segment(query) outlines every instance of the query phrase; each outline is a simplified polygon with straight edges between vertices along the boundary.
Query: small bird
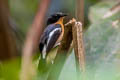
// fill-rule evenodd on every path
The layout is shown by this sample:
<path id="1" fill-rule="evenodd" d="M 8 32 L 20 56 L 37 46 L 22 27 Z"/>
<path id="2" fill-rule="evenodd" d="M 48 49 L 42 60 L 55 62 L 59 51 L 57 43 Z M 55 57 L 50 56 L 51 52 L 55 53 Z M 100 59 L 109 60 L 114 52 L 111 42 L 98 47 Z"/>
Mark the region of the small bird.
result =
<path id="1" fill-rule="evenodd" d="M 60 40 L 61 41 L 64 34 L 64 29 L 63 20 L 65 16 L 68 16 L 66 14 L 61 12 L 56 12 L 58 13 L 53 14 L 48 18 L 47 22 L 47 26 L 41 36 L 39 45 L 39 49 L 41 53 L 42 57 L 42 59 L 46 59 L 47 55 L 49 54 L 50 50 L 60 44 Z"/>

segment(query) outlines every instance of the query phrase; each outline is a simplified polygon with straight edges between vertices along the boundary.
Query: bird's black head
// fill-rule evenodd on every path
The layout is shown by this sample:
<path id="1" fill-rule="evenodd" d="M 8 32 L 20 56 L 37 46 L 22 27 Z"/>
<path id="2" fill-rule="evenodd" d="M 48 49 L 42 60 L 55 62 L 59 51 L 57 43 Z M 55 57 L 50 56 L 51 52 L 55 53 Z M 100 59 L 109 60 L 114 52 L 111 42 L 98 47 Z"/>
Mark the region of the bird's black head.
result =
<path id="1" fill-rule="evenodd" d="M 47 25 L 52 24 L 56 22 L 62 17 L 67 16 L 67 14 L 60 12 L 56 12 L 58 13 L 53 14 L 49 17 L 47 21 Z"/>

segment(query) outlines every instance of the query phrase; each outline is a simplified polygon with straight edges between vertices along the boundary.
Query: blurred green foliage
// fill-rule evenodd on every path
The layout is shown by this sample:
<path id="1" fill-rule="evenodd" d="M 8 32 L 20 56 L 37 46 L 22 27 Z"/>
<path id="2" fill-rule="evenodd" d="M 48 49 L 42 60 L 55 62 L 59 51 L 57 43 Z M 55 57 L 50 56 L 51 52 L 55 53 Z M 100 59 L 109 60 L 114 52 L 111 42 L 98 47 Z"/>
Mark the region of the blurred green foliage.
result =
<path id="1" fill-rule="evenodd" d="M 106 12 L 107 13 L 108 12 L 110 8 L 111 8 L 117 3 L 119 2 L 115 1 L 117 2 L 113 1 L 103 1 L 99 2 L 98 4 L 96 4 L 91 7 L 90 6 L 89 12 L 91 13 L 88 14 L 90 22 L 93 23 L 94 22 L 98 22 L 98 20 L 102 19 Z"/>
<path id="2" fill-rule="evenodd" d="M 17 59 L 10 60 L 8 61 L 0 62 L 0 80 L 19 80 L 20 74 L 19 76 L 20 70 L 21 64 L 20 66 L 21 63 L 19 58 Z"/>
<path id="3" fill-rule="evenodd" d="M 120 36 L 119 38 L 120 32 L 120 26 L 119 22 L 114 25 L 114 23 L 115 21 L 120 19 L 120 15 L 119 12 L 115 14 L 108 18 L 104 19 L 103 20 L 103 16 L 109 11 L 109 9 L 113 7 L 117 2 L 109 1 L 103 1 L 95 5 L 90 8 L 90 13 L 89 13 L 91 24 L 88 29 L 85 33 L 84 36 L 84 40 L 85 46 L 87 67 L 88 77 L 89 79 L 87 80 L 116 80 L 120 79 L 120 73 L 118 67 L 120 66 L 118 62 L 120 61 L 120 58 L 116 57 L 120 55 L 120 46 L 119 41 L 120 43 Z"/>
<path id="4" fill-rule="evenodd" d="M 12 0 L 9 1 L 10 7 L 10 9 L 12 17 L 15 21 L 19 28 L 25 33 L 27 33 L 25 32 L 29 29 L 28 28 L 31 24 L 34 17 L 34 15 L 37 9 L 38 5 L 38 0 L 33 0 L 35 1 L 31 0 L 19 0 L 11 1 Z"/>

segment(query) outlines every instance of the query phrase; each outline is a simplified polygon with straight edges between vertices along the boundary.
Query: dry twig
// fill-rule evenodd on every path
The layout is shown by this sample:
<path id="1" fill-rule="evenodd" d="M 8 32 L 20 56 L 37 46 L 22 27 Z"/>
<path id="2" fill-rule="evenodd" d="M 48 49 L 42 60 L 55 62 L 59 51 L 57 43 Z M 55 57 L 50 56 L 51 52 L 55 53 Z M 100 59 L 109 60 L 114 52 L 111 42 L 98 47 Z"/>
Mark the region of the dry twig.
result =
<path id="1" fill-rule="evenodd" d="M 72 28 L 73 38 L 73 42 L 75 54 L 76 60 L 76 66 L 78 74 L 77 73 L 78 77 L 78 80 L 79 80 L 80 76 L 79 78 L 81 72 L 83 75 L 80 77 L 84 76 L 85 68 L 85 55 L 84 51 L 83 38 L 82 28 L 82 24 L 79 22 L 75 22 Z"/>
<path id="2" fill-rule="evenodd" d="M 76 16 L 77 20 L 82 22 L 82 24 L 79 22 L 75 22 L 72 28 L 73 36 L 73 42 L 74 48 L 76 59 L 76 66 L 78 74 L 77 75 L 79 76 L 77 76 L 79 80 L 80 76 L 79 78 L 80 74 L 80 72 L 84 73 L 85 71 L 85 57 L 84 52 L 83 39 L 82 34 L 83 36 L 82 30 L 82 26 L 84 26 L 84 0 L 77 0 L 76 3 L 77 1 L 76 5 L 77 3 L 76 8 Z"/>
<path id="3" fill-rule="evenodd" d="M 84 26 L 84 0 L 76 0 L 76 19 L 79 21 L 81 21 L 83 26 Z"/>
<path id="4" fill-rule="evenodd" d="M 103 19 L 107 18 L 113 15 L 114 14 L 115 14 L 120 11 L 120 1 L 119 3 L 112 7 L 103 17 Z"/>

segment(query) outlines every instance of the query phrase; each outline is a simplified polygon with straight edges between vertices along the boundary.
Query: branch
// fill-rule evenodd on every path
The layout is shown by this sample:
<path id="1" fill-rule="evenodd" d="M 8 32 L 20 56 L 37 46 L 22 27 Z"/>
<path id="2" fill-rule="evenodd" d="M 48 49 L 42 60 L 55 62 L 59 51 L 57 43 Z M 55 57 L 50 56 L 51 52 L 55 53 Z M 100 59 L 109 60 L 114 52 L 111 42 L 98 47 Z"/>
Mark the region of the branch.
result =
<path id="1" fill-rule="evenodd" d="M 82 72 L 83 75 L 82 75 L 84 79 L 85 65 L 85 57 L 84 52 L 83 39 L 82 26 L 84 26 L 84 0 L 77 0 L 76 3 L 76 16 L 77 20 L 82 22 L 82 24 L 79 22 L 75 22 L 72 28 L 73 38 L 73 44 L 75 53 L 76 63 L 76 67 L 78 80 L 81 78 L 78 76 L 80 76 L 80 72 Z"/>
<path id="2" fill-rule="evenodd" d="M 76 18 L 77 20 L 82 22 L 82 23 L 84 27 L 84 0 L 76 0 Z"/>
<path id="3" fill-rule="evenodd" d="M 75 22 L 72 28 L 73 36 L 73 44 L 75 53 L 76 61 L 77 74 L 78 80 L 79 80 L 80 76 L 79 78 L 80 75 L 80 71 L 83 75 L 80 77 L 84 76 L 85 68 L 85 55 L 84 51 L 83 38 L 82 25 L 80 22 Z M 82 77 L 82 79 L 83 79 L 83 78 Z"/>
<path id="4" fill-rule="evenodd" d="M 65 25 L 65 32 L 63 38 L 63 39 L 59 48 L 58 49 L 54 64 L 53 65 L 50 73 L 47 80 L 58 80 L 60 73 L 64 65 L 67 55 L 68 51 L 69 51 L 70 45 L 72 41 L 72 25 L 74 21 L 72 20 L 66 24 Z"/>
<path id="5" fill-rule="evenodd" d="M 36 48 L 37 48 L 39 39 L 42 31 L 43 29 L 43 23 L 44 19 L 48 6 L 50 2 L 50 0 L 42 0 L 40 5 L 39 8 L 39 9 L 36 15 L 31 28 L 30 28 L 28 33 L 27 36 L 23 49 L 22 65 L 21 78 L 21 80 L 32 80 L 32 76 L 34 75 L 34 72 L 35 74 L 32 62 L 32 52 L 33 54 Z"/>

